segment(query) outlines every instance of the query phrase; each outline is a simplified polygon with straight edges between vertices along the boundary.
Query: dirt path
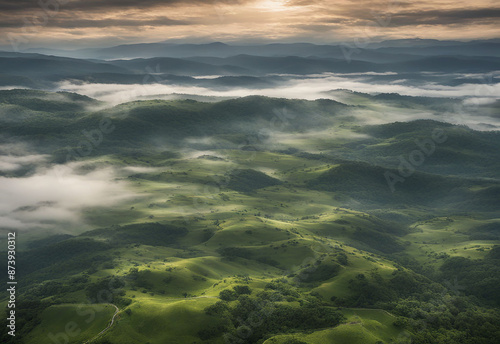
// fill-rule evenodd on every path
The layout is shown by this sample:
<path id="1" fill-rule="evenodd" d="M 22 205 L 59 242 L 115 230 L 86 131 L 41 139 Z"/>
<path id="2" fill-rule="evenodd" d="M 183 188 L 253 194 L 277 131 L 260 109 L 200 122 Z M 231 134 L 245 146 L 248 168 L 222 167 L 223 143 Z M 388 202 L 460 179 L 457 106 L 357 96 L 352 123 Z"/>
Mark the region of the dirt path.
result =
<path id="1" fill-rule="evenodd" d="M 170 298 L 166 300 L 188 300 L 204 298 L 219 298 L 215 296 L 197 296 L 195 297 L 178 298 Z"/>
<path id="2" fill-rule="evenodd" d="M 84 342 L 81 344 L 87 344 L 91 343 L 99 337 L 106 333 L 113 325 L 117 316 L 119 312 L 119 308 L 116 305 L 112 304 L 107 304 L 112 306 L 115 308 L 115 312 L 108 326 L 91 339 Z M 170 300 L 186 300 L 204 298 L 217 298 L 214 296 L 199 296 L 195 297 L 180 298 L 168 299 Z"/>
<path id="3" fill-rule="evenodd" d="M 115 308 L 115 312 L 108 326 L 95 336 L 89 340 L 82 343 L 83 344 L 87 344 L 92 342 L 99 337 L 108 331 L 114 323 L 115 319 L 119 312 L 119 308 L 116 305 L 112 304 L 107 304 L 112 306 Z"/>

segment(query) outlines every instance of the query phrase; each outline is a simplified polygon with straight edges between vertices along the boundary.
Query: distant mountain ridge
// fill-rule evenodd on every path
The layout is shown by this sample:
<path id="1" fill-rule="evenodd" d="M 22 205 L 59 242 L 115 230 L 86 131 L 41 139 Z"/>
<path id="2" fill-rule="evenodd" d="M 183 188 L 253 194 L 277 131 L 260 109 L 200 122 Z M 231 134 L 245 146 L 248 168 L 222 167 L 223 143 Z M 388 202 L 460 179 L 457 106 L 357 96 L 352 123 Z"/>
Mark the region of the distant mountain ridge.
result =
<path id="1" fill-rule="evenodd" d="M 328 45 L 321 45 L 306 43 L 237 44 L 228 44 L 217 42 L 202 44 L 176 44 L 164 42 L 128 44 L 102 48 L 90 48 L 75 50 L 64 50 L 40 48 L 27 49 L 25 53 L 39 53 L 70 57 L 106 59 L 132 58 L 171 57 L 179 58 L 197 56 L 227 57 L 242 54 L 248 54 L 260 56 L 286 56 L 291 55 L 304 57 L 313 56 L 336 58 L 342 57 L 353 52 L 352 58 L 372 61 L 386 59 L 402 61 L 412 57 L 410 55 L 443 55 L 456 54 L 470 56 L 493 56 L 500 57 L 500 39 L 495 39 L 464 42 L 456 41 L 443 41 L 427 39 L 403 39 L 363 44 L 356 44 L 352 42 L 339 43 Z"/>
<path id="2" fill-rule="evenodd" d="M 451 55 L 421 56 L 409 55 L 403 60 L 396 59 L 385 61 L 379 60 L 380 56 L 376 57 L 374 61 L 314 56 L 304 57 L 295 55 L 279 56 L 263 56 L 244 54 L 225 57 L 196 56 L 188 58 L 162 57 L 110 60 L 81 59 L 30 53 L 0 52 L 0 86 L 12 86 L 47 89 L 53 89 L 60 81 L 75 81 L 132 84 L 156 83 L 179 84 L 205 86 L 235 86 L 252 87 L 280 82 L 281 75 L 294 75 L 298 76 L 328 73 L 373 73 L 393 73 L 401 73 L 416 83 L 420 77 L 411 73 L 431 72 L 444 73 L 487 73 L 500 70 L 500 58 L 492 56 L 479 57 Z M 187 78 L 196 76 L 221 78 L 230 76 L 234 79 L 202 80 L 194 80 Z M 442 80 L 449 83 L 456 82 L 448 79 Z M 389 75 L 385 78 L 394 78 Z"/>

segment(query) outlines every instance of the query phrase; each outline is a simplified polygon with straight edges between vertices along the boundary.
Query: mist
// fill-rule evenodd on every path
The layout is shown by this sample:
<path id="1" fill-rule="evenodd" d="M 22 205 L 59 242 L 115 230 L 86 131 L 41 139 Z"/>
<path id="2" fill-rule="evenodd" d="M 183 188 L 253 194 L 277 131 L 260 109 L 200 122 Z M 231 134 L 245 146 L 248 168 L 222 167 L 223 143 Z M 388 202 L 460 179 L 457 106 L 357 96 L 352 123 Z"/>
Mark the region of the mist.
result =
<path id="1" fill-rule="evenodd" d="M 126 200 L 134 195 L 127 187 L 124 181 L 115 181 L 116 173 L 110 168 L 98 169 L 82 175 L 78 169 L 80 163 L 71 163 L 66 165 L 59 165 L 39 168 L 36 173 L 27 177 L 0 177 L 0 188 L 2 192 L 0 196 L 0 218 L 1 228 L 6 229 L 31 230 L 36 229 L 56 228 L 65 233 L 77 231 L 86 226 L 82 218 L 82 213 L 86 208 L 95 207 L 110 207 Z M 26 156 L 13 161 L 27 160 L 33 161 L 32 156 Z"/>
<path id="2" fill-rule="evenodd" d="M 27 165 L 35 164 L 43 162 L 49 155 L 35 155 L 15 156 L 8 156 L 0 156 L 0 172 L 10 172 L 18 170 Z"/>
<path id="3" fill-rule="evenodd" d="M 500 83 L 466 83 L 455 86 L 450 86 L 433 83 L 425 83 L 421 85 L 415 85 L 403 76 L 399 79 L 387 82 L 380 80 L 376 82 L 363 76 L 368 75 L 393 75 L 396 73 L 362 73 L 342 74 L 326 73 L 319 75 L 311 75 L 303 77 L 290 77 L 286 83 L 267 88 L 254 89 L 239 87 L 240 88 L 223 89 L 212 87 L 154 84 L 110 84 L 72 83 L 67 81 L 59 84 L 59 89 L 78 93 L 107 102 L 113 105 L 136 99 L 142 96 L 164 95 L 175 93 L 225 97 L 241 97 L 253 95 L 258 95 L 291 99 L 295 98 L 312 100 L 320 98 L 329 98 L 327 92 L 338 89 L 347 89 L 352 91 L 371 94 L 388 93 L 396 93 L 409 96 L 436 97 L 465 98 L 471 97 L 485 99 L 500 99 Z"/>
<path id="4" fill-rule="evenodd" d="M 396 93 L 405 96 L 451 98 L 463 100 L 463 109 L 459 109 L 458 115 L 456 108 L 451 108 L 443 113 L 433 113 L 411 109 L 402 109 L 397 107 L 353 112 L 361 123 L 372 124 L 389 123 L 395 121 L 406 121 L 420 119 L 434 119 L 452 123 L 470 125 L 473 129 L 484 130 L 496 130 L 499 126 L 498 119 L 486 109 L 482 109 L 479 115 L 476 107 L 492 104 L 500 98 L 500 83 L 465 83 L 454 86 L 444 85 L 435 82 L 417 83 L 411 80 L 397 79 L 392 81 L 373 79 L 374 76 L 394 76 L 395 73 L 363 73 L 341 74 L 325 73 L 320 75 L 298 76 L 289 76 L 287 81 L 271 87 L 258 89 L 241 87 L 227 88 L 155 84 L 105 84 L 75 83 L 65 82 L 58 85 L 61 90 L 79 93 L 106 102 L 111 106 L 122 103 L 146 98 L 150 99 L 161 98 L 167 95 L 176 94 L 233 98 L 255 95 L 292 99 L 296 98 L 311 100 L 325 98 L 351 104 L 345 95 L 334 90 L 347 90 L 369 94 Z M 457 74 L 452 77 L 464 77 L 486 78 L 487 74 Z M 357 105 L 355 101 L 351 103 Z"/>

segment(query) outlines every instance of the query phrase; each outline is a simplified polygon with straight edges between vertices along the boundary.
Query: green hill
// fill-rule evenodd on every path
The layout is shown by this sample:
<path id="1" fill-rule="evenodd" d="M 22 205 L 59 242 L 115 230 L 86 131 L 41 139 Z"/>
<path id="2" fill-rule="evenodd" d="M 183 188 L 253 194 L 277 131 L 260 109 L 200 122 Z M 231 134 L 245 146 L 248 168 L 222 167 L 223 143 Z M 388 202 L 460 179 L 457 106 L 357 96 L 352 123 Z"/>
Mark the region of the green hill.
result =
<path id="1" fill-rule="evenodd" d="M 341 93 L 348 105 L 323 98 L 314 101 L 251 97 L 209 102 L 186 99 L 136 101 L 109 107 L 82 95 L 27 90 L 0 91 L 2 150 L 6 162 L 18 162 L 19 170 L 1 172 L 6 186 L 25 185 L 34 201 L 12 199 L 14 218 L 28 226 L 37 221 L 37 229 L 18 231 L 21 243 L 16 254 L 18 331 L 15 339 L 1 331 L 2 343 L 42 344 L 55 342 L 108 344 L 221 343 L 227 342 L 264 344 L 427 343 L 471 344 L 499 342 L 499 326 L 499 213 L 498 134 L 435 121 L 421 120 L 367 126 L 359 116 L 374 109 L 438 111 L 440 102 L 425 98 Z M 59 176 L 66 189 L 38 195 L 39 187 L 53 182 L 56 168 L 66 168 L 66 176 Z M 30 163 L 30 155 L 45 154 L 43 164 Z M 88 194 L 85 198 L 71 188 L 79 182 Z M 433 139 L 434 149 L 428 142 L 422 147 L 414 142 Z M 3 294 L 2 306 L 8 305 L 8 294 Z M 139 68 L 144 60 L 129 62 Z"/>

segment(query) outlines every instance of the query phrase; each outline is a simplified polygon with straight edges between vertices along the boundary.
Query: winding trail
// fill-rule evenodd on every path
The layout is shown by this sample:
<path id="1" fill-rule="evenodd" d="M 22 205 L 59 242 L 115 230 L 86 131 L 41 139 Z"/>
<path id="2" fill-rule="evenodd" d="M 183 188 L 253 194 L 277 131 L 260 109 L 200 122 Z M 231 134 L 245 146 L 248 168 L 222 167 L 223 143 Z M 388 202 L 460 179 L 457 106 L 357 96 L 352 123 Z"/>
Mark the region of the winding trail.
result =
<path id="1" fill-rule="evenodd" d="M 109 330 L 114 323 L 115 319 L 119 312 L 119 308 L 116 305 L 112 304 L 107 304 L 115 307 L 115 313 L 114 313 L 110 322 L 107 327 L 100 332 L 95 336 L 89 340 L 86 341 L 81 344 L 87 344 L 92 342 L 99 337 Z"/>
<path id="2" fill-rule="evenodd" d="M 194 296 L 196 297 L 191 297 L 175 298 L 169 298 L 166 300 L 190 300 L 194 299 L 209 298 L 219 298 L 215 296 Z"/>
<path id="3" fill-rule="evenodd" d="M 110 322 L 107 327 L 97 334 L 97 335 L 90 339 L 82 343 L 83 344 L 87 344 L 91 343 L 99 337 L 106 333 L 113 325 L 117 316 L 119 312 L 119 308 L 115 305 L 110 303 L 106 304 L 115 307 L 115 313 L 114 313 Z M 188 300 L 192 299 L 209 298 L 218 298 L 214 296 L 195 296 L 197 297 L 177 298 L 173 298 L 168 300 Z"/>

